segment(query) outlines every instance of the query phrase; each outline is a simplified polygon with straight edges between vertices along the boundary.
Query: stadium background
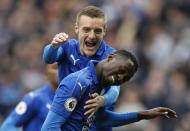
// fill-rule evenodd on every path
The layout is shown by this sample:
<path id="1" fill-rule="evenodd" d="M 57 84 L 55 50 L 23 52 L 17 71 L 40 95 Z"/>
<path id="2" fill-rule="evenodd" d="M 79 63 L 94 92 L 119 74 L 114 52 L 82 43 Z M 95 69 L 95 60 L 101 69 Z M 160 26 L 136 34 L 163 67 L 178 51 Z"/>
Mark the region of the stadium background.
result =
<path id="1" fill-rule="evenodd" d="M 116 111 L 120 112 L 137 111 L 160 106 L 170 107 L 176 111 L 178 115 L 178 119 L 174 120 L 166 119 L 156 119 L 149 121 L 144 121 L 119 128 L 114 128 L 115 131 L 190 131 L 190 43 L 190 0 L 98 0 L 11 0 L 0 0 L 0 124 L 7 115 L 15 106 L 25 93 L 42 85 L 45 81 L 44 74 L 44 64 L 42 60 L 42 55 L 43 47 L 52 39 L 55 34 L 63 31 L 68 33 L 72 37 L 76 37 L 74 33 L 74 25 L 76 14 L 81 8 L 87 5 L 95 5 L 100 7 L 105 11 L 108 16 L 108 27 L 106 39 L 112 46 L 118 49 L 127 49 L 133 51 L 139 59 L 140 67 L 138 72 L 131 82 L 123 85 L 127 87 L 122 89 L 119 99 L 116 105 Z"/>

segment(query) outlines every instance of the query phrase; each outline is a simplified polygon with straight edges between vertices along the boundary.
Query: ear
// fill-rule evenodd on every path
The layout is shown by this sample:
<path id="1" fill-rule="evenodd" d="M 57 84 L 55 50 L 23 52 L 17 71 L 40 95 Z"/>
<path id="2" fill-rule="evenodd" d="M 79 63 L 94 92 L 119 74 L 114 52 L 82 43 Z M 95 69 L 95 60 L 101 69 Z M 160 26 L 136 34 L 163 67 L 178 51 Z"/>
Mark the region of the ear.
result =
<path id="1" fill-rule="evenodd" d="M 75 33 L 78 34 L 79 30 L 78 23 L 76 21 L 75 26 Z"/>

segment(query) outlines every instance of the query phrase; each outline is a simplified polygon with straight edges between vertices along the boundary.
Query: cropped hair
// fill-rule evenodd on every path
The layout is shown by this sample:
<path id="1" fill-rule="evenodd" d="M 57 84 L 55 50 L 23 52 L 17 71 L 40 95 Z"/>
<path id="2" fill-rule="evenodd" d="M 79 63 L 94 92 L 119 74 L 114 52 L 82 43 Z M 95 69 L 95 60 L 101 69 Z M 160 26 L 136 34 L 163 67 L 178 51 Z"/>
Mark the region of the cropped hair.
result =
<path id="1" fill-rule="evenodd" d="M 138 68 L 138 64 L 136 56 L 130 52 L 126 50 L 118 50 L 113 53 L 117 55 L 118 55 L 126 59 L 126 61 L 128 61 L 132 62 L 132 68 L 133 66 L 132 71 L 130 71 L 130 75 L 131 77 L 129 79 L 136 73 Z"/>
<path id="2" fill-rule="evenodd" d="M 77 14 L 76 22 L 78 23 L 81 16 L 87 16 L 91 18 L 100 18 L 104 19 L 105 23 L 105 27 L 106 29 L 107 18 L 104 12 L 99 8 L 95 6 L 88 6 L 84 8 Z"/>

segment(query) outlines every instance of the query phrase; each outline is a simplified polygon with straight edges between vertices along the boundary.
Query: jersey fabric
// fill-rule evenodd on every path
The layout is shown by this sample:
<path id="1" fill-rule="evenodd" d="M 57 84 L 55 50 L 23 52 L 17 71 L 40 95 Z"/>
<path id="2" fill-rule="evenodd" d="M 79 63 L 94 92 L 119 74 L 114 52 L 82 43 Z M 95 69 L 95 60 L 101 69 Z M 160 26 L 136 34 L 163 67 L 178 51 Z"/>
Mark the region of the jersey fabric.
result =
<path id="1" fill-rule="evenodd" d="M 56 112 L 54 113 L 59 114 L 64 117 L 66 121 L 62 126 L 62 131 L 67 131 L 72 129 L 74 131 L 81 131 L 81 129 L 86 128 L 92 128 L 91 125 L 93 124 L 93 120 L 91 120 L 87 119 L 87 116 L 84 116 L 85 111 L 84 107 L 85 103 L 88 99 L 90 99 L 89 93 L 91 93 L 100 92 L 100 88 L 97 88 L 98 84 L 98 82 L 94 65 L 97 62 L 89 62 L 89 65 L 85 68 L 77 72 L 71 74 L 61 81 L 61 82 L 56 92 L 56 94 L 53 101 L 51 111 Z"/>
<path id="2" fill-rule="evenodd" d="M 22 127 L 23 129 L 23 131 L 40 131 L 43 123 L 51 106 L 52 100 L 53 102 L 54 93 L 49 84 L 45 84 L 42 88 L 36 89 L 37 90 L 31 92 L 24 96 L 21 102 L 17 105 L 15 109 L 8 117 L 3 124 L 2 127 L 1 131 L 6 131 L 10 130 L 12 131 L 11 128 L 11 126 L 13 130 L 13 127 Z"/>

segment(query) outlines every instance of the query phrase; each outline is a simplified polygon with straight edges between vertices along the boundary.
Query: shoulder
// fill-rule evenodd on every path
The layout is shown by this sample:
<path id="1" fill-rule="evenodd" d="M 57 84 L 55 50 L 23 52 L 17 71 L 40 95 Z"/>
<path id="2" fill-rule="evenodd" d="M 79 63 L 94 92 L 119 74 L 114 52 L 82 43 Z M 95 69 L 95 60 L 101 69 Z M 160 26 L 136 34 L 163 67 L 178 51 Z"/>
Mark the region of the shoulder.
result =
<path id="1" fill-rule="evenodd" d="M 42 100 L 43 98 L 44 100 L 44 95 L 46 92 L 46 91 L 45 87 L 41 87 L 37 89 L 35 89 L 35 90 L 30 92 L 25 95 L 24 96 L 22 100 L 23 101 L 28 105 L 36 103 L 39 103 L 40 104 Z"/>
<path id="2" fill-rule="evenodd" d="M 80 86 L 79 87 L 82 85 L 85 85 L 85 87 L 89 85 L 90 81 L 89 83 L 89 73 L 87 69 L 88 68 L 84 68 L 84 69 L 78 71 L 70 74 L 61 81 L 60 85 L 63 86 L 67 86 L 72 89 L 73 88 Z"/>
<path id="3" fill-rule="evenodd" d="M 105 50 L 112 53 L 115 51 L 116 51 L 116 49 L 112 47 L 108 44 L 105 44 Z"/>
<path id="4" fill-rule="evenodd" d="M 104 41 L 101 43 L 103 43 L 105 52 L 110 54 L 116 51 L 116 49 L 111 46 L 109 45 L 111 44 L 109 44 Z"/>

